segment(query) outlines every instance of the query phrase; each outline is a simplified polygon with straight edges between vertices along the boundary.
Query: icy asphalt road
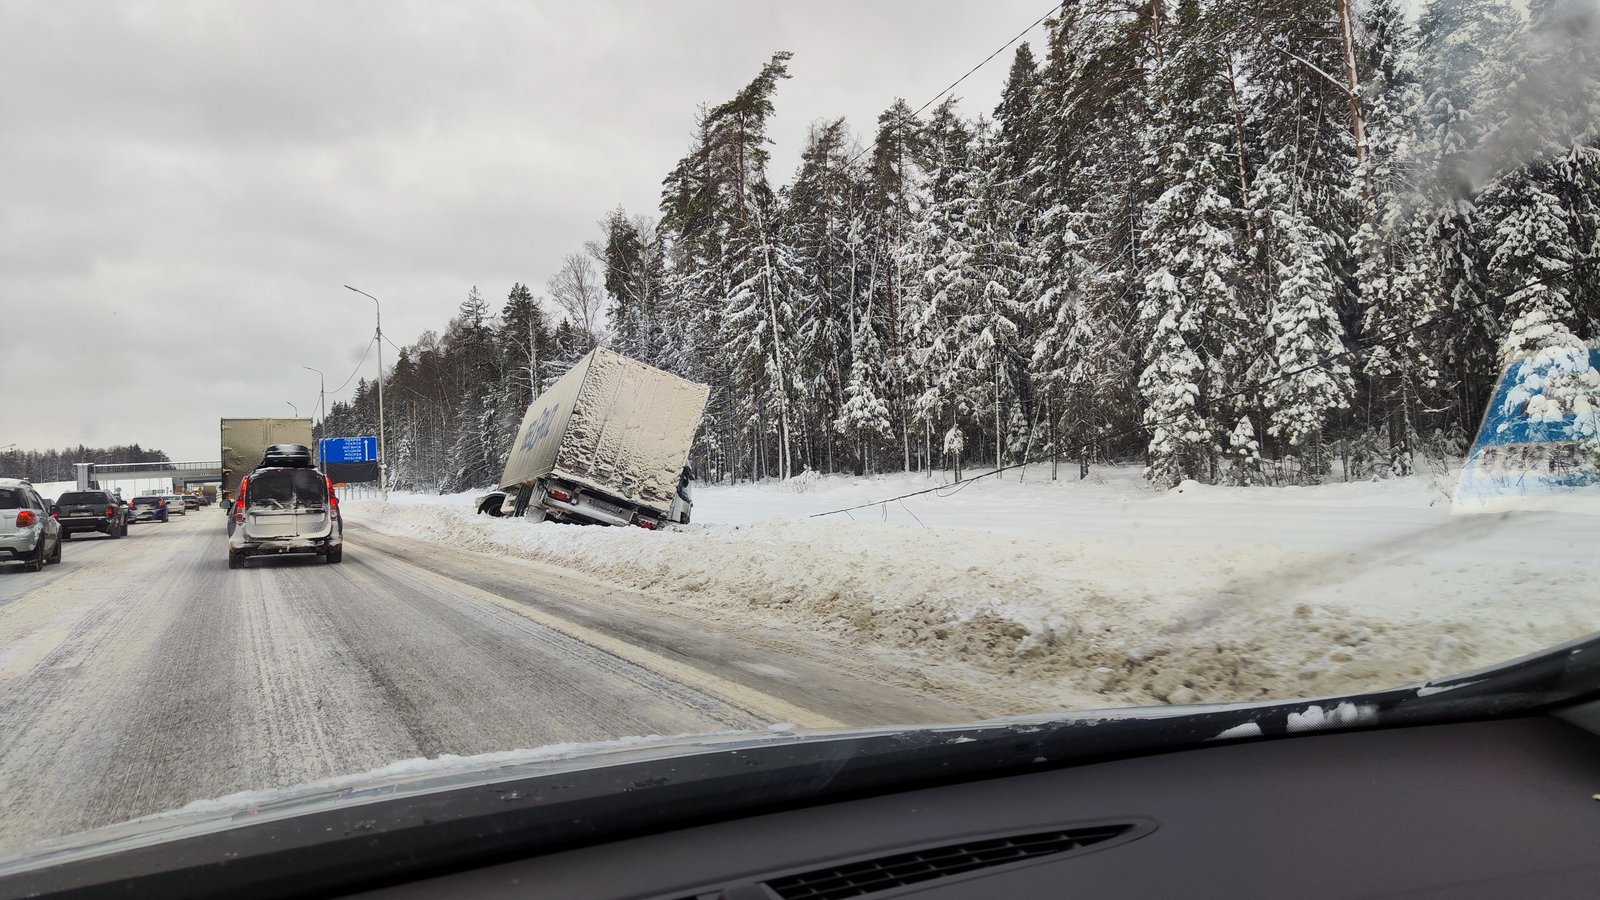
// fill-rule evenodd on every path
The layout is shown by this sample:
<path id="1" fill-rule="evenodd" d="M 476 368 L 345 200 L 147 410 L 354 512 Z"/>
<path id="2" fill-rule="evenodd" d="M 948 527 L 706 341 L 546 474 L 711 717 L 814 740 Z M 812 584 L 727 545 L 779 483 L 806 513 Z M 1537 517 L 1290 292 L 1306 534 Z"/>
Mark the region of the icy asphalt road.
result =
<path id="1" fill-rule="evenodd" d="M 259 562 L 240 572 L 226 568 L 222 512 L 207 507 L 168 524 L 136 525 L 125 540 L 83 537 L 66 544 L 63 564 L 35 574 L 0 566 L 0 855 L 10 856 L 37 841 L 244 790 L 284 786 L 373 769 L 401 759 L 538 747 L 548 744 L 766 727 L 778 721 L 814 726 L 971 720 L 976 711 L 863 680 L 844 671 L 690 623 L 615 608 L 535 566 L 403 543 L 352 526 L 341 565 L 314 560 Z"/>

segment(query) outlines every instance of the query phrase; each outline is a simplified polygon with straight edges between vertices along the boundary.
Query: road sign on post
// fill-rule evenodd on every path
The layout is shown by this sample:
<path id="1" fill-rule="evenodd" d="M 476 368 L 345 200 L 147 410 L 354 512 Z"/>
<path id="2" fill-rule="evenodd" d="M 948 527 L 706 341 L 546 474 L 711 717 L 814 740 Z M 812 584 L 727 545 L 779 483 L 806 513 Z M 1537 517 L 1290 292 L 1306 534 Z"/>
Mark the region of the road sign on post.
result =
<path id="1" fill-rule="evenodd" d="M 1462 471 L 1452 509 L 1456 512 L 1557 509 L 1600 510 L 1600 390 L 1600 349 L 1598 345 L 1583 352 L 1566 357 L 1547 354 L 1512 361 L 1504 369 Z M 1547 385 L 1558 383 L 1566 396 L 1553 404 L 1544 397 Z"/>
<path id="2" fill-rule="evenodd" d="M 321 441 L 321 459 L 325 464 L 340 463 L 338 464 L 373 462 L 377 462 L 377 439 L 373 436 L 347 437 L 326 438 Z"/>
<path id="3" fill-rule="evenodd" d="M 320 457 L 325 471 L 334 481 L 355 483 L 375 481 L 379 478 L 377 440 L 375 436 L 325 438 L 320 443 Z"/>

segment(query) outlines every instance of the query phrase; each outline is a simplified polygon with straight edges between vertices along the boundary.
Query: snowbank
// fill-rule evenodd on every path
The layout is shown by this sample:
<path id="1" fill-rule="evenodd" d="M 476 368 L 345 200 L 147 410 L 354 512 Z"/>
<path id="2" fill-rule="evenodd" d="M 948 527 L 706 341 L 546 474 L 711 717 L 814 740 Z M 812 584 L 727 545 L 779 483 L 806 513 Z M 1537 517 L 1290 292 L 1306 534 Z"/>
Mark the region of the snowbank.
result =
<path id="1" fill-rule="evenodd" d="M 1040 710 L 1121 703 L 1218 701 L 1313 695 L 1401 684 L 1490 664 L 1600 629 L 1600 597 L 1591 562 L 1600 540 L 1600 517 L 1524 514 L 1464 518 L 1450 516 L 1445 490 L 1423 478 L 1306 488 L 1225 488 L 1190 485 L 1162 494 L 1144 489 L 1132 469 L 1103 469 L 1091 480 L 1050 482 L 1043 467 L 1022 482 L 986 480 L 843 516 L 802 516 L 930 486 L 922 475 L 863 479 L 807 477 L 780 483 L 700 490 L 692 527 L 664 532 L 539 524 L 474 515 L 470 497 L 395 496 L 391 503 L 348 503 L 347 516 L 380 530 L 473 550 L 540 560 L 594 574 L 723 624 L 810 629 L 878 653 L 972 666 L 1026 688 Z"/>

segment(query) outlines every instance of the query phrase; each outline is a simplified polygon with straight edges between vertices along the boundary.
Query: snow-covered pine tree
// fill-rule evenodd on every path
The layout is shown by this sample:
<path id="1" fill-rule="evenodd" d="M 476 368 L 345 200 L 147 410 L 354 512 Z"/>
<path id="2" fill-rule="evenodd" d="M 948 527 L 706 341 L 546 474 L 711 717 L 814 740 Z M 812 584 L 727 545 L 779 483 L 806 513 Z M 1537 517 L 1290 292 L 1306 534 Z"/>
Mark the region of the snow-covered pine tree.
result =
<path id="1" fill-rule="evenodd" d="M 910 414 L 924 435 L 924 454 L 933 456 L 932 439 L 956 397 L 955 354 L 958 347 L 949 330 L 959 311 L 963 287 L 951 283 L 963 273 L 951 271 L 949 261 L 963 256 L 971 239 L 968 219 L 971 128 L 959 117 L 953 97 L 934 108 L 924 129 L 919 162 L 926 176 L 926 191 L 914 211 L 907 237 L 896 265 L 908 274 L 902 302 L 905 344 L 899 364 L 911 388 Z"/>
<path id="2" fill-rule="evenodd" d="M 1337 290 L 1327 257 L 1334 240 L 1312 221 L 1302 192 L 1296 190 L 1290 154 L 1280 150 L 1254 182 L 1254 203 L 1262 211 L 1260 235 L 1270 286 L 1266 327 L 1271 340 L 1268 374 L 1273 380 L 1265 392 L 1269 435 L 1283 437 L 1299 461 L 1299 478 L 1306 483 L 1318 483 L 1328 474 L 1329 462 L 1322 435 L 1334 411 L 1347 407 L 1352 389 L 1349 368 L 1344 359 L 1342 325 L 1335 310 Z"/>
<path id="3" fill-rule="evenodd" d="M 835 429 L 814 427 L 838 419 L 845 400 L 845 387 L 852 377 L 852 344 L 857 308 L 865 280 L 858 278 L 858 261 L 864 257 L 860 224 L 862 185 L 860 169 L 852 164 L 851 134 L 843 119 L 813 124 L 793 182 L 781 192 L 779 243 L 791 249 L 800 291 L 810 301 L 799 303 L 795 324 L 793 384 L 797 408 L 796 426 L 821 459 L 805 458 L 805 463 L 832 469 Z"/>
<path id="4" fill-rule="evenodd" d="M 1436 393 L 1439 375 L 1438 340 L 1417 328 L 1437 315 L 1443 302 L 1436 275 L 1438 258 L 1425 239 L 1431 206 L 1426 192 L 1429 177 L 1437 165 L 1432 142 L 1422 131 L 1424 96 L 1420 79 L 1417 37 L 1396 0 L 1372 0 L 1362 13 L 1360 66 L 1367 146 L 1362 170 L 1355 173 L 1368 204 L 1364 220 L 1351 240 L 1361 315 L 1358 326 L 1363 348 L 1360 370 L 1371 396 L 1357 460 L 1364 473 L 1410 475 L 1420 443 L 1424 400 Z"/>
<path id="5" fill-rule="evenodd" d="M 450 487 L 454 490 L 466 490 L 483 486 L 493 481 L 500 473 L 495 464 L 499 439 L 495 432 L 495 414 L 494 393 L 498 383 L 494 350 L 494 333 L 488 322 L 488 304 L 474 285 L 462 305 L 447 334 L 452 355 L 459 361 L 457 395 L 460 399 L 454 422 L 455 434 L 450 453 Z"/>
<path id="6" fill-rule="evenodd" d="M 1489 110 L 1515 81 L 1515 51 L 1524 24 L 1516 10 L 1503 0 L 1435 0 L 1424 8 L 1419 21 L 1419 55 L 1424 93 L 1423 126 L 1428 142 L 1427 152 L 1437 163 L 1425 189 L 1424 237 L 1435 258 L 1430 273 L 1440 292 L 1440 304 L 1445 311 L 1464 313 L 1439 337 L 1445 370 L 1458 389 L 1453 396 L 1440 398 L 1456 410 L 1456 429 L 1473 430 L 1498 371 L 1499 325 L 1497 311 L 1486 305 L 1483 278 L 1489 252 L 1477 238 L 1475 193 L 1483 182 L 1483 139 L 1492 126 Z"/>
<path id="7" fill-rule="evenodd" d="M 1063 7 L 1060 18 L 1047 21 L 1049 50 L 1040 74 L 1035 109 L 1040 122 L 1028 200 L 1037 224 L 1031 241 L 1031 273 L 1021 295 L 1037 332 L 1032 341 L 1030 367 L 1050 414 L 1046 419 L 1051 450 L 1089 446 L 1105 431 L 1126 431 L 1135 424 L 1132 391 L 1134 374 L 1128 339 L 1128 300 L 1138 292 L 1130 278 L 1141 205 L 1139 119 L 1146 100 L 1142 61 L 1149 48 L 1139 14 L 1100 1 Z"/>
<path id="8" fill-rule="evenodd" d="M 1146 475 L 1150 483 L 1168 488 L 1185 479 L 1214 480 L 1223 436 L 1211 413 L 1212 398 L 1233 383 L 1221 363 L 1239 357 L 1227 345 L 1238 333 L 1224 324 L 1232 320 L 1238 305 L 1240 213 L 1228 193 L 1232 120 L 1221 77 L 1223 59 L 1213 36 L 1205 33 L 1197 2 L 1185 0 L 1168 35 L 1166 55 L 1156 73 L 1152 146 L 1158 154 L 1153 177 L 1162 189 L 1149 211 L 1143 297 L 1138 313 L 1141 332 L 1146 337 L 1147 363 L 1139 379 L 1144 423 L 1151 434 Z"/>
<path id="9" fill-rule="evenodd" d="M 907 103 L 899 98 L 878 117 L 878 128 L 869 158 L 865 203 L 871 251 L 867 264 L 867 298 L 864 315 L 875 332 L 882 358 L 864 360 L 869 369 L 877 370 L 888 387 L 885 398 L 901 439 L 902 469 L 911 468 L 909 384 L 904 336 L 906 329 L 905 293 L 907 280 L 919 274 L 905 272 L 902 263 L 916 210 L 926 203 L 926 175 L 920 168 L 924 131 Z"/>

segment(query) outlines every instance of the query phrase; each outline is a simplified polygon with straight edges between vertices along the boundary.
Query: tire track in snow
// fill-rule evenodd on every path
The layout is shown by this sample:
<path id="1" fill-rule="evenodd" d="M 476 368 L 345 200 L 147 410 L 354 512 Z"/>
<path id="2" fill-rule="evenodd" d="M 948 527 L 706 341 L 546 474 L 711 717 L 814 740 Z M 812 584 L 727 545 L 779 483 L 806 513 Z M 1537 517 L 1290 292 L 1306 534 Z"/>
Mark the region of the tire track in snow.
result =
<path id="1" fill-rule="evenodd" d="M 241 791 L 287 786 L 374 768 L 418 756 L 530 748 L 550 743 L 760 727 L 774 720 L 768 711 L 707 691 L 488 600 L 480 591 L 347 543 L 345 563 L 275 561 L 227 570 L 221 520 L 203 513 L 106 546 L 58 578 L 36 581 L 0 609 L 0 637 L 28 645 L 0 662 L 0 855 L 18 852 L 29 843 Z"/>

